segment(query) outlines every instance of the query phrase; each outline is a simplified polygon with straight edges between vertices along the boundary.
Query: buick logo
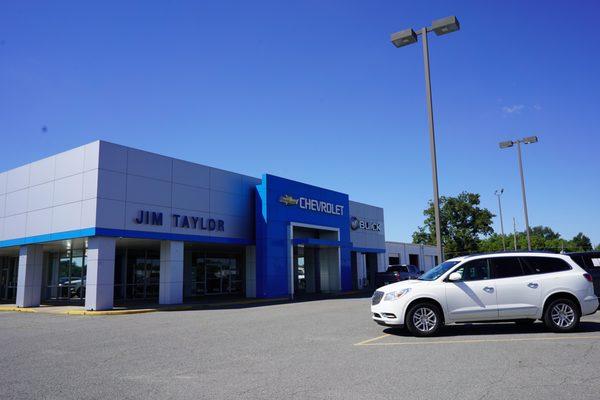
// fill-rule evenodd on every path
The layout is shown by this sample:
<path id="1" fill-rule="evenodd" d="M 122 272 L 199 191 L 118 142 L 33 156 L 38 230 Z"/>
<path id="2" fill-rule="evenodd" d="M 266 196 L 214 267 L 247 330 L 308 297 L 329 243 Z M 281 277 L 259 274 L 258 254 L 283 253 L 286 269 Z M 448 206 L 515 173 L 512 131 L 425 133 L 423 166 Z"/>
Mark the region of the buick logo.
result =
<path id="1" fill-rule="evenodd" d="M 351 229 L 354 230 L 363 229 L 363 230 L 380 232 L 382 230 L 381 223 L 375 222 L 370 222 L 362 220 L 356 217 L 351 217 L 350 224 Z"/>

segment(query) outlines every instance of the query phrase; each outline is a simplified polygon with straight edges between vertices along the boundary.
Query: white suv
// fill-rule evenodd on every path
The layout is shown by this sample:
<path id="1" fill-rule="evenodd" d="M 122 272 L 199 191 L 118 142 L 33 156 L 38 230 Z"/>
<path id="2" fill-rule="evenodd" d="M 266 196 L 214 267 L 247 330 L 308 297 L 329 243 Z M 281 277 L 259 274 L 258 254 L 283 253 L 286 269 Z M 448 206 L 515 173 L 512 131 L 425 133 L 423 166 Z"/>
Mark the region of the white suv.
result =
<path id="1" fill-rule="evenodd" d="M 444 262 L 415 280 L 404 281 L 381 287 L 373 294 L 371 310 L 373 320 L 381 325 L 393 327 L 406 327 L 416 336 L 433 336 L 444 324 L 465 322 L 514 321 L 520 324 L 530 324 L 539 318 L 554 332 L 569 332 L 576 328 L 582 315 L 593 314 L 598 308 L 598 299 L 594 293 L 592 278 L 568 256 L 547 253 L 515 252 L 471 256 L 456 258 Z"/>

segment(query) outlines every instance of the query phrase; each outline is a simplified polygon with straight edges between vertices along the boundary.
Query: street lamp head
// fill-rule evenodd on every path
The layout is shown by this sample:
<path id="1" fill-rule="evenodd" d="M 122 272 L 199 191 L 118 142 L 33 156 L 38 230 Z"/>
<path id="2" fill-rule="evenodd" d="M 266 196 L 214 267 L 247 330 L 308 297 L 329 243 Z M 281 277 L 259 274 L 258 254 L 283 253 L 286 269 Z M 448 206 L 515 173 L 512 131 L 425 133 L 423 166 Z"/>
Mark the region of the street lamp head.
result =
<path id="1" fill-rule="evenodd" d="M 531 136 L 523 139 L 523 143 L 528 144 L 530 144 L 538 142 L 538 137 L 536 136 Z"/>
<path id="2" fill-rule="evenodd" d="M 499 143 L 500 148 L 503 149 L 511 147 L 515 144 L 514 143 L 513 141 L 504 141 Z"/>
<path id="3" fill-rule="evenodd" d="M 499 196 L 503 194 L 504 189 L 502 188 L 499 190 L 495 190 L 494 194 L 497 196 Z"/>
<path id="4" fill-rule="evenodd" d="M 417 42 L 417 36 L 413 29 L 407 29 L 402 31 L 395 33 L 391 35 L 391 41 L 397 48 L 401 47 Z"/>
<path id="5" fill-rule="evenodd" d="M 439 36 L 459 30 L 460 26 L 459 22 L 455 16 L 451 16 L 433 21 L 431 29 Z"/>

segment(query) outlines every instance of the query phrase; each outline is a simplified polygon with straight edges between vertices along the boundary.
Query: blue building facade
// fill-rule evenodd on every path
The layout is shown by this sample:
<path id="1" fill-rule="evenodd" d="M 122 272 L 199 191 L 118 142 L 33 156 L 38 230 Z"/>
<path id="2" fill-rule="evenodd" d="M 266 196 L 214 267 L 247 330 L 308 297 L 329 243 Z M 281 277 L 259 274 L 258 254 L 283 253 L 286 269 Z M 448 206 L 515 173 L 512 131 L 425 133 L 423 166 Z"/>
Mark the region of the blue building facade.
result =
<path id="1" fill-rule="evenodd" d="M 290 276 L 292 268 L 293 246 L 304 245 L 319 248 L 335 249 L 339 254 L 340 290 L 352 290 L 350 253 L 352 248 L 350 237 L 349 196 L 345 194 L 266 174 L 262 179 L 262 183 L 257 186 L 256 199 L 256 252 L 257 274 L 257 294 L 262 297 L 281 296 L 291 292 Z M 294 237 L 296 226 L 314 230 L 316 237 Z M 324 230 L 325 238 L 318 237 Z"/>
<path id="2" fill-rule="evenodd" d="M 16 302 L 19 306 L 36 306 L 46 301 L 82 302 L 89 309 L 108 309 L 115 303 L 132 299 L 154 299 L 162 304 L 180 303 L 199 296 L 218 295 L 275 298 L 315 293 L 333 293 L 368 288 L 376 271 L 386 268 L 383 209 L 352 201 L 347 194 L 267 174 L 255 178 L 102 141 L 97 141 L 0 174 L 0 277 L 0 301 Z"/>

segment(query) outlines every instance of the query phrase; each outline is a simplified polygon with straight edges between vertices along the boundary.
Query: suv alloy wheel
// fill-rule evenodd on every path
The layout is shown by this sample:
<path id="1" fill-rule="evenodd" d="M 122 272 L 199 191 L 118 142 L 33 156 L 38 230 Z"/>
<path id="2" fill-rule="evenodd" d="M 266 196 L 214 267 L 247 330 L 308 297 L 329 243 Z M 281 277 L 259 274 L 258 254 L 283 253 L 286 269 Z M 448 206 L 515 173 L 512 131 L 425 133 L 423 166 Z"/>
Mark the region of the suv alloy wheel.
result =
<path id="1" fill-rule="evenodd" d="M 544 321 L 547 327 L 551 330 L 559 333 L 570 332 L 576 329 L 579 323 L 580 317 L 579 307 L 571 300 L 562 298 L 561 299 L 557 299 L 551 302 L 546 309 L 544 315 Z"/>
<path id="2" fill-rule="evenodd" d="M 431 303 L 419 303 L 414 305 L 407 311 L 405 323 L 409 331 L 416 336 L 424 337 L 433 336 L 437 333 L 443 324 L 443 316 L 441 310 L 435 305 Z"/>

